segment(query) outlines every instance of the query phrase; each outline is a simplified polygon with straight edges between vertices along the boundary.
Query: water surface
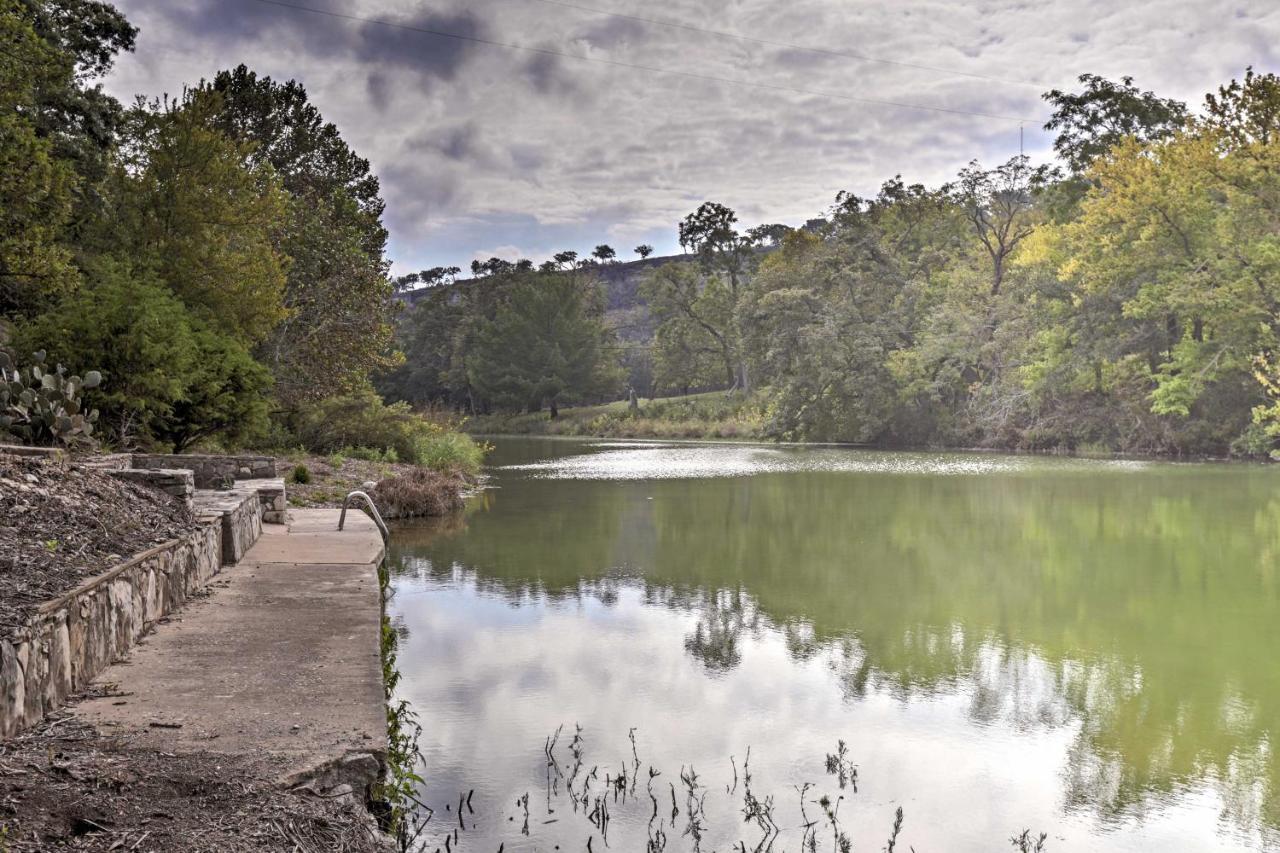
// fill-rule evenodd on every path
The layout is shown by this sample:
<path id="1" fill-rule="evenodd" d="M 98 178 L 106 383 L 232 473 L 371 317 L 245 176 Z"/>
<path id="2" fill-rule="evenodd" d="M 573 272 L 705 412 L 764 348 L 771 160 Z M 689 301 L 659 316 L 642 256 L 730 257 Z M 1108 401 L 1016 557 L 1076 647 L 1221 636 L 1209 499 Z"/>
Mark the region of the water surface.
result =
<path id="1" fill-rule="evenodd" d="M 457 797 L 475 789 L 453 849 L 491 851 L 607 849 L 592 816 L 605 785 L 624 773 L 623 792 L 609 798 L 608 849 L 641 852 L 660 826 L 670 850 L 755 848 L 763 833 L 743 815 L 747 750 L 752 796 L 773 800 L 774 850 L 801 850 L 805 819 L 814 822 L 818 850 L 832 850 L 834 829 L 817 801 L 827 794 L 855 850 L 884 850 L 898 806 L 905 811 L 899 851 L 1009 850 L 1008 836 L 1027 828 L 1049 832 L 1047 850 L 1259 850 L 1280 846 L 1280 765 L 1270 745 L 1280 726 L 1280 472 L 1269 467 L 1071 460 L 986 454 L 891 453 L 823 448 L 495 438 L 490 487 L 456 519 L 401 527 L 393 536 L 393 618 L 401 633 L 401 690 L 424 722 L 422 799 L 435 810 L 427 851 L 458 825 Z M 825 759 L 842 739 L 858 772 L 857 790 L 827 772 Z M 691 833 L 685 782 L 692 767 L 702 808 Z M 560 727 L 553 767 L 548 767 L 545 739 Z M 579 772 L 571 746 L 580 725 Z"/>

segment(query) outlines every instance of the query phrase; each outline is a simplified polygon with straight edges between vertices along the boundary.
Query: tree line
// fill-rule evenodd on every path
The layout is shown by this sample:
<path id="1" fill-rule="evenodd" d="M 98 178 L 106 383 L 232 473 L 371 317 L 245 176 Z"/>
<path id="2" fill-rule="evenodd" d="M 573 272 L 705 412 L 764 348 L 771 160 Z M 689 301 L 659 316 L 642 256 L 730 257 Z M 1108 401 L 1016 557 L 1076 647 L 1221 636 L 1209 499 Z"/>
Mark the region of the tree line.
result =
<path id="1" fill-rule="evenodd" d="M 648 271 L 639 289 L 652 323 L 641 360 L 629 357 L 601 306 L 599 265 L 617 262 L 613 253 L 581 262 L 563 255 L 537 269 L 530 261 L 477 263 L 475 279 L 429 290 L 399 328 L 407 363 L 386 378 L 389 391 L 412 401 L 440 401 L 472 411 L 527 410 L 622 397 L 628 384 L 652 396 L 716 388 L 753 395 L 767 408 L 769 434 L 784 439 L 854 442 L 890 446 L 976 446 L 1194 454 L 1263 454 L 1277 445 L 1280 406 L 1280 78 L 1251 70 L 1207 95 L 1198 111 L 1122 80 L 1082 75 L 1078 91 L 1049 91 L 1056 162 L 1036 165 L 1023 155 L 988 168 L 973 160 L 953 180 L 935 188 L 893 177 L 871 198 L 841 191 L 826 214 L 798 229 L 773 224 L 744 230 L 729 207 L 707 202 L 678 224 L 684 257 Z"/>
<path id="2" fill-rule="evenodd" d="M 118 103 L 98 83 L 121 51 L 133 50 L 137 30 L 111 4 L 94 0 L 0 0 L 0 220 L 0 346 L 19 364 L 40 352 L 76 371 L 100 370 L 103 382 L 92 394 L 99 435 L 119 446 L 158 444 L 182 449 L 206 440 L 232 445 L 268 441 L 320 401 L 344 394 L 369 394 L 371 373 L 394 367 L 393 307 L 378 179 L 311 103 L 302 85 L 260 77 L 243 65 L 183 89 L 179 96 Z"/>

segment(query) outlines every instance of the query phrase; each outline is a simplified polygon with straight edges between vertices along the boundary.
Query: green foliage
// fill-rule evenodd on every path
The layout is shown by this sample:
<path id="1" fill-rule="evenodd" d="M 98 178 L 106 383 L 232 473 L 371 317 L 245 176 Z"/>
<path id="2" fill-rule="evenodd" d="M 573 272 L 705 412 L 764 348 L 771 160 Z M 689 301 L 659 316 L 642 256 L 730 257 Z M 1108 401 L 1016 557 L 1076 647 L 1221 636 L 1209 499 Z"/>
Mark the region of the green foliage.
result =
<path id="1" fill-rule="evenodd" d="M 70 57 L 39 37 L 27 5 L 16 0 L 0 1 L 0 40 L 7 46 L 0 58 L 0 100 L 8 106 L 0 115 L 0 317 L 21 318 L 36 313 L 76 285 L 76 274 L 64 233 L 71 220 L 78 181 L 75 165 L 58 151 L 58 137 L 46 133 L 38 109 L 48 91 L 72 91 L 75 87 Z"/>
<path id="2" fill-rule="evenodd" d="M 1078 81 L 1085 86 L 1081 92 L 1074 93 L 1053 89 L 1042 97 L 1056 108 L 1045 129 L 1058 132 L 1053 148 L 1076 174 L 1083 173 L 1097 159 L 1105 155 L 1120 142 L 1133 138 L 1146 142 L 1166 138 L 1180 129 L 1188 117 L 1186 105 L 1175 100 L 1160 98 L 1150 91 L 1142 92 L 1127 75 L 1118 83 L 1094 74 L 1081 74 Z"/>
<path id="3" fill-rule="evenodd" d="M 337 455 L 343 457 L 373 462 L 388 463 L 395 463 L 399 461 L 399 456 L 395 448 L 389 447 L 385 448 L 373 447 L 348 447 L 342 449 Z"/>
<path id="4" fill-rule="evenodd" d="M 290 197 L 287 214 L 278 225 L 282 233 L 281 245 L 290 260 L 282 299 L 288 314 L 260 350 L 276 377 L 276 397 L 287 407 L 340 392 L 354 391 L 364 384 L 371 371 L 394 368 L 392 283 L 388 278 L 384 252 L 387 234 L 380 220 L 384 205 L 368 162 L 350 150 L 335 126 L 325 121 L 297 81 L 277 83 L 242 66 L 220 73 L 200 90 L 214 105 L 209 121 L 228 137 L 244 145 L 251 165 L 272 171 Z"/>
<path id="5" fill-rule="evenodd" d="M 436 423 L 415 412 L 403 402 L 388 405 L 370 388 L 357 393 L 330 398 L 300 409 L 293 430 L 294 440 L 311 452 L 334 455 L 329 462 L 340 468 L 342 458 L 350 457 L 382 462 L 409 462 L 443 471 L 455 469 L 471 475 L 477 472 L 483 460 L 483 450 L 469 437 L 457 434 L 446 425 Z"/>
<path id="6" fill-rule="evenodd" d="M 217 334 L 191 315 L 179 300 L 151 276 L 137 274 L 128 263 L 104 260 L 91 268 L 86 285 L 55 308 L 18 329 L 16 344 L 31 350 L 47 339 L 51 356 L 79 368 L 91 366 L 82 360 L 90 357 L 107 380 L 93 398 L 112 441 L 127 447 L 142 439 L 154 439 L 182 449 L 199 440 L 216 436 L 232 443 L 248 441 L 266 429 L 268 374 L 239 342 Z"/>
<path id="7" fill-rule="evenodd" d="M 478 328 L 467 368 L 467 379 L 477 392 L 499 409 L 536 411 L 548 405 L 554 418 L 562 399 L 584 399 L 617 392 L 621 374 L 606 349 L 611 337 L 600 320 L 599 295 L 594 280 L 578 273 L 514 273 L 491 320 Z"/>
<path id="8" fill-rule="evenodd" d="M 160 443 L 181 449 L 206 440 L 232 445 L 260 440 L 269 412 L 366 386 L 370 372 L 396 366 L 391 321 L 393 310 L 377 177 L 314 108 L 300 84 L 259 78 L 242 65 L 171 99 L 139 100 L 127 111 L 92 82 L 109 70 L 118 51 L 133 49 L 136 31 L 111 4 L 94 0 L 0 0 L 0 97 L 11 107 L 0 116 L 0 318 L 16 322 L 15 341 L 29 351 L 43 346 L 68 366 L 100 366 L 110 381 L 94 396 L 110 438 L 124 445 Z"/>
<path id="9" fill-rule="evenodd" d="M 287 314 L 282 297 L 289 259 L 278 249 L 279 232 L 287 214 L 288 200 L 272 167 L 253 163 L 249 145 L 228 138 L 213 125 L 220 107 L 218 94 L 196 89 L 177 100 L 139 102 L 128 112 L 126 130 L 129 142 L 110 174 L 109 185 L 112 208 L 98 236 L 105 247 L 117 247 L 164 282 L 196 317 L 212 329 L 250 346 L 264 340 Z"/>
<path id="10" fill-rule="evenodd" d="M 439 471 L 459 471 L 470 474 L 478 473 L 485 455 L 485 448 L 476 442 L 469 436 L 456 431 L 439 429 L 419 436 L 415 442 L 415 460 L 417 464 Z"/>
<path id="11" fill-rule="evenodd" d="M 308 467 L 304 464 L 298 464 L 291 469 L 289 476 L 289 482 L 300 484 L 306 484 L 311 482 L 312 476 Z"/>
<path id="12" fill-rule="evenodd" d="M 414 828 L 415 790 L 423 781 L 417 770 L 421 757 L 418 747 L 421 727 L 407 701 L 398 697 L 396 691 L 400 676 L 396 661 L 398 638 L 390 619 L 384 613 L 381 624 L 380 642 L 388 738 L 387 771 L 380 783 L 375 786 L 374 799 L 383 804 L 387 812 L 382 821 L 383 828 L 403 846 L 407 845 Z M 380 589 L 385 602 L 389 582 L 385 562 L 379 566 Z"/>
<path id="13" fill-rule="evenodd" d="M 0 350 L 0 429 L 18 435 L 35 445 L 56 443 L 66 446 L 93 445 L 92 432 L 99 413 L 95 408 L 86 413 L 82 409 L 81 390 L 96 388 L 101 382 L 101 375 L 97 370 L 86 373 L 83 379 L 75 375 L 68 376 L 65 368 L 59 363 L 52 372 L 45 366 L 46 352 L 41 350 L 32 354 L 33 363 L 24 370 L 17 368 L 7 354 Z"/>

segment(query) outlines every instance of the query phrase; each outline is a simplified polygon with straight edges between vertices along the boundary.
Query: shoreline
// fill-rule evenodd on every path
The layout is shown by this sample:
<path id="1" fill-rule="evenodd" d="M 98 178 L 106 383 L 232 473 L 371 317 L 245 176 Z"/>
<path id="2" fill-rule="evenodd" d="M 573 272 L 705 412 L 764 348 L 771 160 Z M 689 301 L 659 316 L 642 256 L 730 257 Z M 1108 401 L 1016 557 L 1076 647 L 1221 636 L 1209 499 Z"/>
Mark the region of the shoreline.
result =
<path id="1" fill-rule="evenodd" d="M 600 434 L 544 433 L 526 432 L 486 432 L 476 431 L 467 433 L 474 438 L 486 440 L 521 439 L 633 442 L 644 442 L 656 444 L 710 444 L 792 448 L 796 449 L 817 448 L 856 450 L 878 453 L 942 453 L 979 454 L 1105 461 L 1158 462 L 1172 464 L 1195 464 L 1272 466 L 1277 461 L 1262 456 L 1246 457 L 1199 455 L 1147 454 L 1135 452 L 1111 452 L 1107 453 L 1054 450 L 1035 450 L 993 447 L 908 445 L 894 446 L 840 442 L 784 441 L 765 438 L 669 437 L 647 435 L 627 436 Z"/>

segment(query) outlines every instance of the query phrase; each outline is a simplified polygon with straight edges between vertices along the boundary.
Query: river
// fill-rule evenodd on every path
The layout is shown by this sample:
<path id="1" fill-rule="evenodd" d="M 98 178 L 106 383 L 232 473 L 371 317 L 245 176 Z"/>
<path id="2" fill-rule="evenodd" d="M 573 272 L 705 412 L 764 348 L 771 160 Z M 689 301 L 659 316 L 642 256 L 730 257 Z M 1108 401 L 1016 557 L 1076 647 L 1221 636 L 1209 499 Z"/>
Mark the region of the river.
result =
<path id="1" fill-rule="evenodd" d="M 401 693 L 423 722 L 421 800 L 435 811 L 423 837 L 432 851 L 462 822 L 451 849 L 465 851 L 605 851 L 754 849 L 768 836 L 775 851 L 835 850 L 843 834 L 857 851 L 884 851 L 902 807 L 898 851 L 999 851 L 1024 829 L 1048 833 L 1045 851 L 1206 851 L 1280 849 L 1280 762 L 1270 744 L 1280 721 L 1280 469 L 1269 467 L 743 445 L 494 438 L 489 485 L 455 518 L 399 526 L 392 537 L 390 614 L 400 635 Z"/>

